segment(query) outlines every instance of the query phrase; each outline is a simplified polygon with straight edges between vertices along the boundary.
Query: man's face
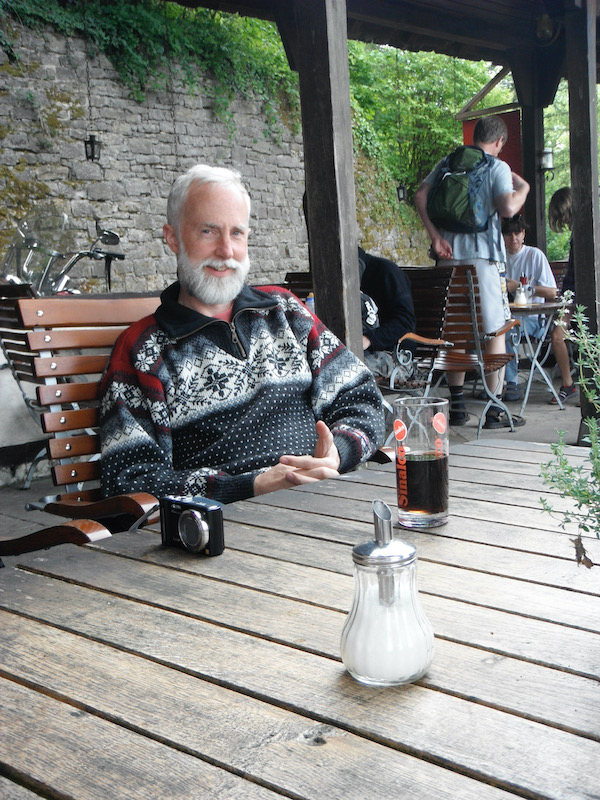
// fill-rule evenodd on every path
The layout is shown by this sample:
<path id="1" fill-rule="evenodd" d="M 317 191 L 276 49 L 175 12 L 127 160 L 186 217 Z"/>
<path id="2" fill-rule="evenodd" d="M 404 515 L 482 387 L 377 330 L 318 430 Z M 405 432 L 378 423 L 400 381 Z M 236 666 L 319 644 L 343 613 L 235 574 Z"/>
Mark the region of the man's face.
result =
<path id="1" fill-rule="evenodd" d="M 213 305 L 231 302 L 241 290 L 249 269 L 247 252 L 248 228 L 248 209 L 244 197 L 234 189 L 211 184 L 193 184 L 188 191 L 182 210 L 179 232 L 165 225 L 165 237 L 169 246 L 177 255 L 179 277 L 183 286 L 190 294 L 208 305 Z"/>
<path id="2" fill-rule="evenodd" d="M 507 252 L 512 255 L 516 254 L 523 248 L 525 236 L 525 231 L 520 231 L 518 232 L 502 234 L 503 236 Z"/>

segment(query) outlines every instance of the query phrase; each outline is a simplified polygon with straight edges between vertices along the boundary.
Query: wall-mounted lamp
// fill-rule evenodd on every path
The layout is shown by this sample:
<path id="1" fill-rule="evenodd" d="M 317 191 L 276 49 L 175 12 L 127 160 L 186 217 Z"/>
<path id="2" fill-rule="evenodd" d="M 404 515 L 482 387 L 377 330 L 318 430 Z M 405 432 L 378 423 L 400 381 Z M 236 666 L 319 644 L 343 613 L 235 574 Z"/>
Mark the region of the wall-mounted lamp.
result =
<path id="1" fill-rule="evenodd" d="M 407 197 L 407 189 L 405 185 L 401 184 L 399 184 L 396 189 L 397 195 L 399 202 L 403 202 L 406 201 Z"/>
<path id="2" fill-rule="evenodd" d="M 542 42 L 546 42 L 552 39 L 555 31 L 553 22 L 551 18 L 547 13 L 537 16 L 535 21 L 536 25 L 536 38 Z"/>
<path id="3" fill-rule="evenodd" d="M 84 142 L 85 148 L 86 160 L 91 161 L 99 161 L 100 157 L 101 149 L 101 142 L 96 139 L 95 135 L 90 134 L 89 138 Z"/>
<path id="4" fill-rule="evenodd" d="M 550 148 L 545 148 L 540 155 L 540 166 L 539 168 L 541 172 L 545 173 L 547 179 L 550 180 L 554 177 L 554 171 L 553 150 Z"/>

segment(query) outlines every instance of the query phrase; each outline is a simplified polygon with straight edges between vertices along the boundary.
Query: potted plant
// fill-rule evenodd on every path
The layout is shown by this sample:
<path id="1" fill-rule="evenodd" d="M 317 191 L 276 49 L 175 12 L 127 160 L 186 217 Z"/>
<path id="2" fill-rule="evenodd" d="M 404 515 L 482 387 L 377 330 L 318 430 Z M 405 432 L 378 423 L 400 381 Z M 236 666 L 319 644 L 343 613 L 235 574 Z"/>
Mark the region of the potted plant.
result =
<path id="1" fill-rule="evenodd" d="M 591 334 L 583 306 L 577 306 L 573 316 L 574 325 L 565 331 L 565 337 L 576 345 L 578 352 L 577 358 L 580 390 L 591 404 L 597 415 L 584 418 L 587 434 L 584 441 L 590 448 L 582 465 L 573 466 L 569 461 L 565 452 L 564 434 L 560 433 L 558 443 L 552 445 L 553 459 L 542 466 L 541 474 L 546 484 L 559 490 L 561 495 L 571 497 L 574 502 L 574 508 L 558 513 L 545 499 L 540 500 L 544 509 L 555 516 L 561 516 L 561 528 L 572 522 L 577 524 L 580 533 L 573 541 L 578 563 L 590 568 L 594 565 L 585 550 L 582 539 L 582 532 L 593 532 L 600 537 L 600 428 L 599 424 L 600 410 L 600 334 Z M 558 324 L 564 324 L 563 318 L 559 317 Z M 565 294 L 566 303 L 571 299 Z"/>

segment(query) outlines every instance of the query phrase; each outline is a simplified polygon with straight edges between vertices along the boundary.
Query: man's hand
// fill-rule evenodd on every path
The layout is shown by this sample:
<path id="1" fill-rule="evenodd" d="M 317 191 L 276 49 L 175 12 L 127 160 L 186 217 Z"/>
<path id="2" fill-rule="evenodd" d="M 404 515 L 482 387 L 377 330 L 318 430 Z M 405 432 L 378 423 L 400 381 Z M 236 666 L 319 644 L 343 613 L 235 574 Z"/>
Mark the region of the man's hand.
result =
<path id="1" fill-rule="evenodd" d="M 338 476 L 340 461 L 339 454 L 333 440 L 333 436 L 327 425 L 322 421 L 317 421 L 316 428 L 318 439 L 313 455 L 301 456 L 286 455 L 281 457 L 279 463 L 270 469 L 258 475 L 254 482 L 254 494 L 257 496 L 274 491 Z"/>
<path id="2" fill-rule="evenodd" d="M 453 251 L 449 242 L 438 233 L 432 239 L 432 248 L 434 252 L 440 259 L 449 260 L 453 258 Z"/>
<path id="3" fill-rule="evenodd" d="M 432 245 L 432 249 L 438 258 L 448 260 L 453 258 L 453 253 L 452 248 L 448 241 L 442 237 L 439 231 L 429 217 L 427 210 L 427 202 L 428 196 L 432 187 L 423 180 L 415 195 L 415 205 L 423 223 L 431 239 Z"/>

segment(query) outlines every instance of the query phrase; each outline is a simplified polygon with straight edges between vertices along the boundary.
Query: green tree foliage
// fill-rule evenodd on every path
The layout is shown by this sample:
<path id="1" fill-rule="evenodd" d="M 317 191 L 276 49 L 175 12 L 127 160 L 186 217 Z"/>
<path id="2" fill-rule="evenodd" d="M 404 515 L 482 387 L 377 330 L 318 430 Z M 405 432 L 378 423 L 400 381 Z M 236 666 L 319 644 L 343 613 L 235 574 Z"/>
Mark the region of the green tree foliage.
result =
<path id="1" fill-rule="evenodd" d="M 361 149 L 380 161 L 380 167 L 395 181 L 405 184 L 411 195 L 436 162 L 462 141 L 462 124 L 454 119 L 454 115 L 486 84 L 497 70 L 482 62 L 469 62 L 429 53 L 413 53 L 351 41 L 349 45 L 350 79 L 356 138 Z M 486 98 L 486 105 L 498 105 L 513 101 L 512 87 L 500 83 Z"/>
<path id="2" fill-rule="evenodd" d="M 553 105 L 546 109 L 544 113 L 544 130 L 546 146 L 552 148 L 554 157 L 554 169 L 553 174 L 549 174 L 546 183 L 546 212 L 552 195 L 557 189 L 570 185 L 570 156 L 569 133 L 568 84 L 563 80 L 560 84 L 555 97 Z M 546 229 L 547 241 L 546 254 L 550 261 L 568 258 L 571 231 L 567 230 L 560 232 L 553 232 L 547 224 Z"/>

